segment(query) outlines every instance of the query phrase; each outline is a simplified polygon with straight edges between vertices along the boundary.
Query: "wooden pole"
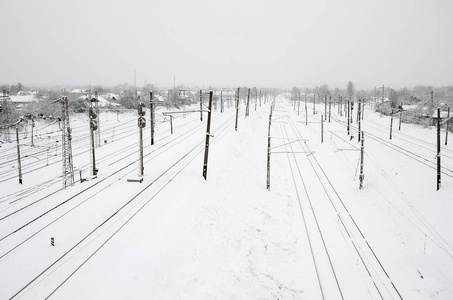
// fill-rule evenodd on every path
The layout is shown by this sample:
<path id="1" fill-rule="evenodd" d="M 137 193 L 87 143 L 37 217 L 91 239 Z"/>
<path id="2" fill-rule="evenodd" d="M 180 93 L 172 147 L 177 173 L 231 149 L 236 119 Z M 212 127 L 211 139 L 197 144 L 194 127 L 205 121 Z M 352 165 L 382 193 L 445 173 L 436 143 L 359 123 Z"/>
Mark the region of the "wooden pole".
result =
<path id="1" fill-rule="evenodd" d="M 209 96 L 209 100 L 208 117 L 207 122 L 206 137 L 205 150 L 204 159 L 203 172 L 203 176 L 206 181 L 207 178 L 207 173 L 208 159 L 209 147 L 210 139 L 211 133 L 210 135 L 211 119 L 212 103 L 213 93 L 214 92 L 210 91 Z"/>

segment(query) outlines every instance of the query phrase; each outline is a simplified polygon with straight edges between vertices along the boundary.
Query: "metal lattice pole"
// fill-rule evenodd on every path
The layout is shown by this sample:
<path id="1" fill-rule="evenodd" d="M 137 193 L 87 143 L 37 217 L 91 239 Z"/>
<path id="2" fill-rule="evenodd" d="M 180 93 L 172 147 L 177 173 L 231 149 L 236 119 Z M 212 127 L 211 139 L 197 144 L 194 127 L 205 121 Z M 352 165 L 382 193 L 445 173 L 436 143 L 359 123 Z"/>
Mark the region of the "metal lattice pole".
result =
<path id="1" fill-rule="evenodd" d="M 73 160 L 72 156 L 71 135 L 71 130 L 69 120 L 69 116 L 68 101 L 67 97 L 63 97 L 60 101 L 62 105 L 62 169 L 63 187 L 72 186 L 74 183 Z"/>

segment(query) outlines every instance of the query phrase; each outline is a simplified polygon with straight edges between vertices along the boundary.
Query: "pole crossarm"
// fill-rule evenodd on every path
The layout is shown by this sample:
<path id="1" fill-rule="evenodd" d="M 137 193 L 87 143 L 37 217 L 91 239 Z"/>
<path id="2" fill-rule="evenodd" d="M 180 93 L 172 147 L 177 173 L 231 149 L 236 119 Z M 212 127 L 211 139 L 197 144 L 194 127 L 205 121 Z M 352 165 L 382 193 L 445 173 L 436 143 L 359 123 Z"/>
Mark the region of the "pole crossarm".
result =
<path id="1" fill-rule="evenodd" d="M 441 125 L 445 124 L 446 123 L 451 119 L 453 118 L 453 116 L 452 116 L 448 118 L 446 118 L 443 122 L 442 120 Z"/>
<path id="2" fill-rule="evenodd" d="M 208 112 L 209 114 L 210 110 L 209 109 L 207 110 L 199 110 L 183 111 L 174 111 L 162 112 L 162 115 L 167 116 L 169 116 L 173 114 L 185 113 L 200 112 Z"/>
<path id="3" fill-rule="evenodd" d="M 299 153 L 306 154 L 310 155 L 315 153 L 314 152 L 306 151 L 278 151 L 274 152 L 271 152 L 271 154 L 285 154 L 292 153 L 297 154 Z"/>
<path id="4" fill-rule="evenodd" d="M 269 148 L 271 149 L 275 149 L 281 147 L 286 146 L 293 143 L 301 141 L 305 141 L 303 140 L 293 140 L 295 141 L 291 141 L 287 143 L 286 143 L 276 146 Z"/>

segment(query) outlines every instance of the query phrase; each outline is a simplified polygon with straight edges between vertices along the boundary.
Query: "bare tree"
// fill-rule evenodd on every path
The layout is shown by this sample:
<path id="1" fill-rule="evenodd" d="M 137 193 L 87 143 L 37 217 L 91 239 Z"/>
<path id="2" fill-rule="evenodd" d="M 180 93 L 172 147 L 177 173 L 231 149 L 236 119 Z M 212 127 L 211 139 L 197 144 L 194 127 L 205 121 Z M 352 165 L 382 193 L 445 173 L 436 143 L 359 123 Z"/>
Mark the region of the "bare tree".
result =
<path id="1" fill-rule="evenodd" d="M 390 98 L 392 108 L 394 108 L 398 107 L 398 95 L 397 91 L 393 90 L 395 89 L 390 89 L 389 96 L 389 100 Z"/>

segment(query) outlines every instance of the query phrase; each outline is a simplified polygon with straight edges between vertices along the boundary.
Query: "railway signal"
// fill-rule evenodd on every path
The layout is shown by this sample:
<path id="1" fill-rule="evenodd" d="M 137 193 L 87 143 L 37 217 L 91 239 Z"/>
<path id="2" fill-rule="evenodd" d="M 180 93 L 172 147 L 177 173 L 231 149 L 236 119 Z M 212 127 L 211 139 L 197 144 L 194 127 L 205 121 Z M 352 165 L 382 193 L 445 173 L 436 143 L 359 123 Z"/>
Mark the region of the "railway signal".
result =
<path id="1" fill-rule="evenodd" d="M 138 108 L 138 113 L 139 117 L 138 117 L 139 137 L 139 175 L 141 178 L 144 174 L 143 153 L 143 127 L 144 129 L 146 125 L 146 121 L 143 116 L 145 115 L 145 111 L 144 109 L 145 105 L 143 103 L 139 103 Z"/>
<path id="2" fill-rule="evenodd" d="M 97 172 L 95 160 L 95 148 L 94 137 L 94 133 L 97 129 L 97 120 L 96 122 L 97 115 L 95 109 L 91 106 L 89 109 L 90 128 L 91 142 L 91 147 L 92 167 L 92 174 L 93 176 L 97 175 Z"/>

